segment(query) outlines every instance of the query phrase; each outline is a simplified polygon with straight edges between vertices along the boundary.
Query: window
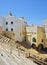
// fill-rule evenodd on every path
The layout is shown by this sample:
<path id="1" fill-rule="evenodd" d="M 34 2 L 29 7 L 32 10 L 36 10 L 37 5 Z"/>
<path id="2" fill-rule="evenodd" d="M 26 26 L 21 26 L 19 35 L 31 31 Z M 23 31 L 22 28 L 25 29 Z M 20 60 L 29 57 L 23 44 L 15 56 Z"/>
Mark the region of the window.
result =
<path id="1" fill-rule="evenodd" d="M 6 28 L 6 31 L 8 31 L 8 28 Z"/>
<path id="2" fill-rule="evenodd" d="M 36 38 L 35 37 L 31 40 L 34 42 L 36 42 Z"/>
<path id="3" fill-rule="evenodd" d="M 13 24 L 13 21 L 11 21 L 11 24 Z"/>
<path id="4" fill-rule="evenodd" d="M 11 28 L 11 31 L 13 31 L 13 28 Z"/>
<path id="5" fill-rule="evenodd" d="M 9 22 L 6 22 L 6 26 L 8 23 Z"/>
<path id="6" fill-rule="evenodd" d="M 43 42 L 43 39 L 40 41 Z"/>

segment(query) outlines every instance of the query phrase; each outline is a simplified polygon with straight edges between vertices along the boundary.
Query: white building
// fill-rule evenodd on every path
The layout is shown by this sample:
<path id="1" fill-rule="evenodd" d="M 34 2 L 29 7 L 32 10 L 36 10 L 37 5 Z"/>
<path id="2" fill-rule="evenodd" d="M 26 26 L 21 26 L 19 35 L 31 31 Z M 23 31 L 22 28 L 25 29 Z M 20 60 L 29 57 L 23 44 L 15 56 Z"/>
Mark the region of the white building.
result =
<path id="1" fill-rule="evenodd" d="M 3 20 L 2 28 L 3 26 L 3 31 L 9 31 L 14 33 L 15 35 L 15 41 L 17 41 L 22 42 L 25 38 L 23 37 L 25 37 L 23 33 L 25 30 L 25 28 L 27 24 L 26 20 L 24 20 L 24 17 L 18 18 L 14 17 L 12 14 L 11 12 L 8 16 L 3 17 L 2 21 Z"/>

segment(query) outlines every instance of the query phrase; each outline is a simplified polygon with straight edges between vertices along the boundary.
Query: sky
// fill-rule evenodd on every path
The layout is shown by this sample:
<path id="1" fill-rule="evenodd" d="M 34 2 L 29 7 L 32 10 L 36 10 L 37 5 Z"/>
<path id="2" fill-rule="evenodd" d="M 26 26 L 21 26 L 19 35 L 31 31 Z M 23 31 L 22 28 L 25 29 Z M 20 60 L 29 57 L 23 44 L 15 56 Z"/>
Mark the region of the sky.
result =
<path id="1" fill-rule="evenodd" d="M 47 21 L 47 0 L 0 0 L 0 16 L 6 16 L 11 12 L 15 17 L 20 18 L 22 16 L 27 20 L 28 24 L 33 24 L 40 25 L 44 25 L 45 21 L 46 19 Z"/>

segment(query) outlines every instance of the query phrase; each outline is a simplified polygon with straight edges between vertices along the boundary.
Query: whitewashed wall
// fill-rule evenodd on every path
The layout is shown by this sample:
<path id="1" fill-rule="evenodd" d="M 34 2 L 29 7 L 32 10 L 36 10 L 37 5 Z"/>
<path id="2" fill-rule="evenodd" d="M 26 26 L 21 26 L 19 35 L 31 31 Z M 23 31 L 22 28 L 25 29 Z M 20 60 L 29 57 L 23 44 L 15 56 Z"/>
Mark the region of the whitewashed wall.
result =
<path id="1" fill-rule="evenodd" d="M 13 33 L 15 33 L 15 39 L 16 41 L 20 41 L 20 42 L 24 40 L 24 36 L 22 32 L 23 28 L 25 27 L 27 23 L 24 22 L 26 21 L 20 18 L 19 19 L 14 17 L 15 16 L 7 16 L 5 17 L 4 18 L 3 25 L 3 29 L 5 32 L 7 27 L 9 32 L 10 30 L 11 32 L 11 28 L 13 28 Z M 13 21 L 13 24 L 11 24 L 11 21 Z M 8 22 L 8 25 L 6 25 L 6 22 Z"/>

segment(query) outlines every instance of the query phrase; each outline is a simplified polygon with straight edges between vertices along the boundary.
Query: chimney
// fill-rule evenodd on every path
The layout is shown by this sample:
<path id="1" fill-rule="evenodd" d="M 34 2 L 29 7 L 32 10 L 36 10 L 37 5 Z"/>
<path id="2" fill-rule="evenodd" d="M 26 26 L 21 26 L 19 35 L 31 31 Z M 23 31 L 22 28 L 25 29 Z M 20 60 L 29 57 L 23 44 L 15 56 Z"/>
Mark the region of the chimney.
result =
<path id="1" fill-rule="evenodd" d="M 24 19 L 23 15 L 21 18 Z"/>
<path id="2" fill-rule="evenodd" d="M 11 11 L 9 15 L 12 16 L 12 15 Z"/>

